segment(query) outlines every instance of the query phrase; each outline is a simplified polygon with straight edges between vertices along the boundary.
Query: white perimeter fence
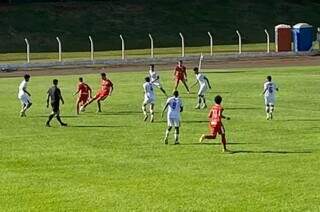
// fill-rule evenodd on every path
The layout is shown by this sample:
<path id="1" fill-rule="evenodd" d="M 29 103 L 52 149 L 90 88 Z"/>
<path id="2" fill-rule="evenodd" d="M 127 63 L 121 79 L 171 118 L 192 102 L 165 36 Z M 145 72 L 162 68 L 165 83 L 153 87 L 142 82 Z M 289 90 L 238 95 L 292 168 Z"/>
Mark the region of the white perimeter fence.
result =
<path id="1" fill-rule="evenodd" d="M 31 46 L 29 41 L 26 37 L 24 40 L 26 45 L 26 59 L 24 63 L 0 63 L 1 70 L 12 68 L 32 68 L 41 67 L 64 66 L 70 65 L 71 66 L 96 65 L 112 64 L 112 65 L 128 63 L 133 63 L 152 62 L 156 63 L 158 61 L 160 64 L 163 61 L 171 62 L 171 58 L 175 61 L 177 58 L 187 60 L 192 60 L 192 58 L 196 58 L 196 56 L 185 56 L 185 40 L 183 35 L 181 32 L 178 34 L 181 42 L 181 57 L 163 57 L 155 58 L 154 51 L 154 40 L 153 36 L 149 32 L 148 36 L 150 41 L 150 57 L 146 56 L 145 58 L 130 58 L 130 59 L 126 57 L 125 40 L 124 36 L 120 34 L 119 36 L 121 41 L 121 59 L 95 59 L 94 56 L 95 52 L 94 47 L 94 40 L 90 35 L 88 36 L 90 44 L 90 58 L 81 60 L 63 60 L 62 55 L 63 44 L 58 36 L 56 39 L 58 46 L 58 54 L 57 61 L 51 62 L 46 61 L 40 62 L 39 60 L 31 62 L 30 52 Z M 227 59 L 243 57 L 248 57 L 283 56 L 306 55 L 313 55 L 316 53 L 314 51 L 306 52 L 270 52 L 270 37 L 268 32 L 265 28 L 264 32 L 266 36 L 266 44 L 265 51 L 261 52 L 243 52 L 242 47 L 242 35 L 239 30 L 234 31 L 238 39 L 238 51 L 231 54 L 222 54 L 214 55 L 214 35 L 209 32 L 207 32 L 209 39 L 210 54 L 205 56 L 207 60 L 220 60 L 224 58 Z M 320 29 L 318 29 L 318 33 L 320 33 Z M 319 37 L 319 42 L 320 40 L 320 34 Z"/>

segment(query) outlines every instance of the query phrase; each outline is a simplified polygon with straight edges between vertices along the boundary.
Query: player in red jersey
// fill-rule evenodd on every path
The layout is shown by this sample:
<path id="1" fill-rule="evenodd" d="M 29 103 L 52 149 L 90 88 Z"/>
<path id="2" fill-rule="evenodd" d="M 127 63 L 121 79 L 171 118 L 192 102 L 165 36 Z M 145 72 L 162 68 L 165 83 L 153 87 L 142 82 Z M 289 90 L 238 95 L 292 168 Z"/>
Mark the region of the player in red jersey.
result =
<path id="1" fill-rule="evenodd" d="M 81 106 L 88 102 L 90 96 L 90 100 L 92 97 L 92 91 L 89 85 L 83 82 L 83 78 L 81 76 L 79 79 L 79 82 L 77 86 L 77 90 L 74 94 L 74 96 L 78 94 L 79 94 L 78 97 L 76 104 L 76 109 L 78 116 L 79 114 L 79 110 L 80 106 Z"/>
<path id="2" fill-rule="evenodd" d="M 177 88 L 179 84 L 180 80 L 183 83 L 188 93 L 190 93 L 187 83 L 187 75 L 186 68 L 183 64 L 183 62 L 181 59 L 178 63 L 178 64 L 175 68 L 174 72 L 175 86 L 174 90 L 177 90 Z"/>
<path id="3" fill-rule="evenodd" d="M 226 119 L 229 120 L 230 118 L 222 115 L 224 109 L 223 108 L 221 105 L 222 99 L 222 97 L 218 95 L 218 96 L 215 97 L 215 105 L 213 105 L 209 113 L 209 124 L 210 134 L 204 134 L 200 137 L 199 141 L 200 143 L 205 139 L 215 139 L 218 133 L 219 134 L 221 135 L 221 142 L 223 146 L 223 152 L 227 152 L 229 151 L 226 147 L 226 142 L 225 131 L 224 127 L 222 123 L 222 119 Z"/>
<path id="4" fill-rule="evenodd" d="M 97 100 L 98 107 L 98 111 L 96 112 L 101 112 L 101 101 L 105 100 L 109 95 L 110 97 L 114 89 L 113 84 L 108 78 L 107 78 L 105 73 L 101 73 L 101 87 L 100 89 L 95 96 L 96 97 L 91 98 L 90 101 L 89 101 L 82 106 L 81 105 L 80 111 L 84 111 L 83 110 L 86 106 L 90 104 L 94 101 Z"/>

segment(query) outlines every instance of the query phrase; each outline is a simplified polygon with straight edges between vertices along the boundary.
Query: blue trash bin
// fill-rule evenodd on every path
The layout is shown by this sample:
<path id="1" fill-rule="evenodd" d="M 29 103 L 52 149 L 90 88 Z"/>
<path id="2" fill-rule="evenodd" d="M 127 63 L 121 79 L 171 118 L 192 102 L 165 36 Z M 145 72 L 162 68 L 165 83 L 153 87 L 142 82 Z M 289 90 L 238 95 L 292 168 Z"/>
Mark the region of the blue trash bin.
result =
<path id="1" fill-rule="evenodd" d="M 312 26 L 306 23 L 301 23 L 294 25 L 292 30 L 293 33 L 294 49 L 295 52 L 303 51 L 307 51 L 311 50 L 313 43 L 313 30 L 314 30 Z"/>

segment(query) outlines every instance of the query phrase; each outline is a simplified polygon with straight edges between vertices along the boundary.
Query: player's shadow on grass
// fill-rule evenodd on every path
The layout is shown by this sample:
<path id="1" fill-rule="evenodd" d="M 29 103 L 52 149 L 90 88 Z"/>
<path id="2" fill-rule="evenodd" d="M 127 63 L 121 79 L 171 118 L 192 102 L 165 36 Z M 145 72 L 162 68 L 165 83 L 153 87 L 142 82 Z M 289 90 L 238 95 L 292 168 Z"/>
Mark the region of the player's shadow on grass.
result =
<path id="1" fill-rule="evenodd" d="M 232 108 L 233 107 L 229 108 L 224 108 L 227 110 L 259 110 L 262 108 L 256 107 L 236 107 Z"/>
<path id="2" fill-rule="evenodd" d="M 260 151 L 256 150 L 237 150 L 229 152 L 232 154 L 244 153 L 245 154 L 308 154 L 313 152 L 310 151 L 280 151 L 274 150 L 276 151 L 270 150 L 264 150 Z"/>
<path id="3" fill-rule="evenodd" d="M 187 121 L 183 121 L 183 123 L 208 123 L 208 120 L 185 120 Z"/>
<path id="4" fill-rule="evenodd" d="M 73 125 L 68 127 L 75 128 L 122 128 L 127 127 L 131 127 L 133 126 L 119 125 Z"/>
<path id="5" fill-rule="evenodd" d="M 79 116 L 75 115 L 64 115 L 66 116 L 62 115 L 61 116 L 62 120 L 64 118 L 68 118 L 66 119 L 71 118 L 79 118 Z M 38 117 L 43 118 L 48 118 L 48 115 L 41 115 L 37 116 L 31 116 L 34 118 L 40 118 Z"/>
<path id="6" fill-rule="evenodd" d="M 181 143 L 181 145 L 187 145 L 185 146 L 191 145 L 189 146 L 195 145 L 193 146 L 204 145 L 221 145 L 221 143 L 213 143 L 207 142 L 204 142 L 200 143 Z M 245 145 L 254 144 L 252 143 L 247 143 L 231 142 L 226 143 L 229 145 Z"/>
<path id="7" fill-rule="evenodd" d="M 142 114 L 142 111 L 117 111 L 115 112 L 106 112 L 98 113 L 98 115 L 131 115 Z"/>
<path id="8" fill-rule="evenodd" d="M 288 122 L 286 121 L 291 122 L 309 122 L 307 121 L 314 122 L 320 122 L 320 119 L 286 119 L 284 120 L 280 120 L 278 121 Z"/>
<path id="9" fill-rule="evenodd" d="M 250 71 L 245 70 L 233 71 L 229 70 L 231 71 L 205 71 L 204 74 L 222 74 L 237 73 L 245 73 Z"/>
<path id="10" fill-rule="evenodd" d="M 183 120 L 183 123 L 208 123 L 208 121 L 206 120 L 191 120 L 187 121 Z M 156 120 L 153 122 L 158 123 L 167 123 L 167 121 L 163 119 L 164 120 Z"/>

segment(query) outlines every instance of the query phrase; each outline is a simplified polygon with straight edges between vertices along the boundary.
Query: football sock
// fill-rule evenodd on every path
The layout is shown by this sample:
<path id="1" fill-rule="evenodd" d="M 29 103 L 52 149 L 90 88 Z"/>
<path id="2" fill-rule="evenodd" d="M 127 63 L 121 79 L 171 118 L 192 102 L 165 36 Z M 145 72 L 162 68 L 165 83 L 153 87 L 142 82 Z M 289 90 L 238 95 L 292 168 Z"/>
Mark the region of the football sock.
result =
<path id="1" fill-rule="evenodd" d="M 146 106 L 142 106 L 142 110 L 144 115 L 147 116 Z"/>
<path id="2" fill-rule="evenodd" d="M 32 103 L 30 102 L 26 105 L 25 110 L 26 110 L 31 107 Z"/>
<path id="3" fill-rule="evenodd" d="M 273 113 L 274 109 L 274 105 L 270 105 L 270 113 Z"/>
<path id="4" fill-rule="evenodd" d="M 268 116 L 270 112 L 270 108 L 268 104 L 266 107 L 266 112 Z"/>
<path id="5" fill-rule="evenodd" d="M 101 104 L 99 100 L 97 102 L 98 108 L 98 112 L 101 112 Z"/>
<path id="6" fill-rule="evenodd" d="M 179 142 L 179 135 L 176 131 L 174 135 L 175 141 L 175 142 Z"/>
<path id="7" fill-rule="evenodd" d="M 205 97 L 202 97 L 202 101 L 205 106 L 206 104 L 206 102 Z"/>
<path id="8" fill-rule="evenodd" d="M 222 136 L 221 139 L 221 143 L 223 144 L 223 148 L 226 149 L 226 139 L 224 134 L 220 135 Z"/>
<path id="9" fill-rule="evenodd" d="M 179 128 L 176 128 L 175 130 L 174 139 L 175 137 L 175 142 L 178 143 L 179 141 Z"/>
<path id="10" fill-rule="evenodd" d="M 52 120 L 55 115 L 56 114 L 52 114 L 50 115 L 49 115 L 48 119 L 47 124 L 49 124 L 51 120 Z"/>
<path id="11" fill-rule="evenodd" d="M 154 113 L 153 109 L 150 109 L 151 119 L 152 121 L 154 118 Z"/>
<path id="12" fill-rule="evenodd" d="M 198 105 L 201 105 L 202 99 L 202 97 L 200 96 L 198 96 Z"/>
<path id="13" fill-rule="evenodd" d="M 167 140 L 169 135 L 170 131 L 168 128 L 165 133 L 165 140 Z"/>
<path id="14" fill-rule="evenodd" d="M 61 119 L 60 116 L 61 115 L 57 115 L 56 117 L 59 123 L 62 125 L 64 124 Z"/>

